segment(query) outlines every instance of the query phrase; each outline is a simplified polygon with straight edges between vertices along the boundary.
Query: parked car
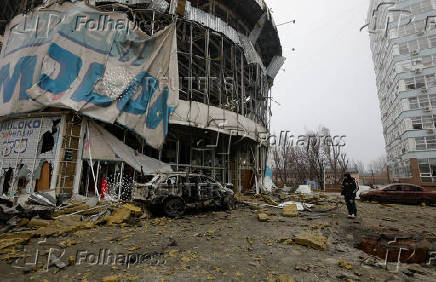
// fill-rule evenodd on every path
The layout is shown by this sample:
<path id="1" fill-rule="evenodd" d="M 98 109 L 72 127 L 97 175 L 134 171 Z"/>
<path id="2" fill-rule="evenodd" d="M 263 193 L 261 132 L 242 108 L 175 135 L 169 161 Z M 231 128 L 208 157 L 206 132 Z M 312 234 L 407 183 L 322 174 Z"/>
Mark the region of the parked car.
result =
<path id="1" fill-rule="evenodd" d="M 148 182 L 134 182 L 133 193 L 133 200 L 146 203 L 150 208 L 163 210 L 165 214 L 171 217 L 178 217 L 184 214 L 185 210 L 189 208 L 199 208 L 214 207 L 218 208 L 231 209 L 235 203 L 233 188 L 231 184 L 222 185 L 213 179 L 209 177 L 199 174 L 176 173 L 155 174 Z"/>
<path id="2" fill-rule="evenodd" d="M 363 201 L 370 201 L 385 202 L 394 203 L 415 204 L 419 204 L 424 203 L 428 205 L 432 205 L 436 204 L 436 193 L 428 190 L 422 187 L 411 184 L 403 184 L 392 184 L 382 187 L 378 189 L 372 190 L 367 191 L 360 194 L 360 199 Z"/>

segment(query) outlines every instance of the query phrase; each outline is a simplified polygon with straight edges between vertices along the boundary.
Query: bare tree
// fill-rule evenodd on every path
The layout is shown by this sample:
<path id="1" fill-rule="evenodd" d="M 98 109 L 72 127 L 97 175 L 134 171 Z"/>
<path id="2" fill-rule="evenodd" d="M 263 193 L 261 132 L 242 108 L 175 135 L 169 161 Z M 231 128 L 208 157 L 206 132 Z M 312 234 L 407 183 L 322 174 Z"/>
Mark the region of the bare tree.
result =
<path id="1" fill-rule="evenodd" d="M 370 172 L 374 174 L 375 175 L 386 175 L 387 173 L 387 156 L 385 155 L 383 155 L 370 162 L 369 166 L 368 167 Z"/>
<path id="2" fill-rule="evenodd" d="M 366 167 L 364 163 L 361 161 L 354 161 L 353 165 L 356 171 L 358 171 L 360 175 L 366 175 L 367 173 Z"/>
<path id="3" fill-rule="evenodd" d="M 346 154 L 338 144 L 334 144 L 328 128 L 323 127 L 315 131 L 311 131 L 307 132 L 303 142 L 292 143 L 287 140 L 278 144 L 273 147 L 274 161 L 274 178 L 287 186 L 296 186 L 304 183 L 305 180 L 316 180 L 322 187 L 324 183 L 324 176 L 327 169 L 334 175 L 334 179 L 336 184 L 341 182 L 342 176 L 348 168 L 349 162 Z"/>

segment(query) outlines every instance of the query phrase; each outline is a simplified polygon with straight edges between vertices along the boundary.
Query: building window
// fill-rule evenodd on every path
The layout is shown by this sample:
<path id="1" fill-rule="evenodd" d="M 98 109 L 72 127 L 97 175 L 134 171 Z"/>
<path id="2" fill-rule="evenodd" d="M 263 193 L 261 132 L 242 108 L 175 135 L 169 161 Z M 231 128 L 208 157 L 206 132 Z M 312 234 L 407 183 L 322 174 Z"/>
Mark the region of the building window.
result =
<path id="1" fill-rule="evenodd" d="M 420 175 L 423 182 L 432 183 L 436 183 L 436 159 L 420 159 L 419 162 Z"/>
<path id="2" fill-rule="evenodd" d="M 436 95 L 421 95 L 417 97 L 413 97 L 408 99 L 409 102 L 409 106 L 410 110 L 414 110 L 419 109 L 431 107 L 436 107 Z"/>
<path id="3" fill-rule="evenodd" d="M 417 130 L 426 129 L 434 129 L 436 126 L 435 127 L 436 121 L 436 116 L 424 116 L 420 117 L 417 117 L 411 118 L 412 124 L 412 128 Z"/>
<path id="4" fill-rule="evenodd" d="M 423 127 L 422 122 L 420 117 L 418 118 L 412 118 L 412 125 L 413 129 L 418 130 L 422 129 Z"/>
<path id="5" fill-rule="evenodd" d="M 415 110 L 419 108 L 420 108 L 418 100 L 416 97 L 411 98 L 407 99 L 409 100 L 409 106 L 411 110 Z"/>
<path id="6" fill-rule="evenodd" d="M 432 150 L 436 149 L 436 136 L 428 136 L 426 137 L 419 137 L 415 138 L 416 147 L 416 151 L 419 151 Z"/>

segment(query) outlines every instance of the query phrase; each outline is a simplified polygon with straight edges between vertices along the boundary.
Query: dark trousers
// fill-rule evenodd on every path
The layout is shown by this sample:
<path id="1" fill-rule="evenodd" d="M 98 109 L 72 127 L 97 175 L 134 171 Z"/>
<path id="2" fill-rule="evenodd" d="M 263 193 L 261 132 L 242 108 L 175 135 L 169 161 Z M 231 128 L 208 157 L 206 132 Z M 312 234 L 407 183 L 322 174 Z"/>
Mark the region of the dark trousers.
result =
<path id="1" fill-rule="evenodd" d="M 347 205 L 348 213 L 349 215 L 353 215 L 353 214 L 357 216 L 357 209 L 355 201 L 355 200 L 354 196 L 353 198 L 345 198 L 346 203 Z"/>

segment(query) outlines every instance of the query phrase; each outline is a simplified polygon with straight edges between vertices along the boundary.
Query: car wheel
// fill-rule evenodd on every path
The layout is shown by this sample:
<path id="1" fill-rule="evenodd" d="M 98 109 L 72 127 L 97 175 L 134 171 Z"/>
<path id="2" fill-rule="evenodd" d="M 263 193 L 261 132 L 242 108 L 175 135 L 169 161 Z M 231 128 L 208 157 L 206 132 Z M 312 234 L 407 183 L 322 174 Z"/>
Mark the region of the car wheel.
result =
<path id="1" fill-rule="evenodd" d="M 179 217 L 183 215 L 185 211 L 185 205 L 183 201 L 179 198 L 169 198 L 171 199 L 167 199 L 164 203 L 164 211 L 167 216 L 172 217 Z"/>
<path id="2" fill-rule="evenodd" d="M 431 202 L 427 200 L 421 200 L 419 203 L 420 205 L 431 206 Z"/>

